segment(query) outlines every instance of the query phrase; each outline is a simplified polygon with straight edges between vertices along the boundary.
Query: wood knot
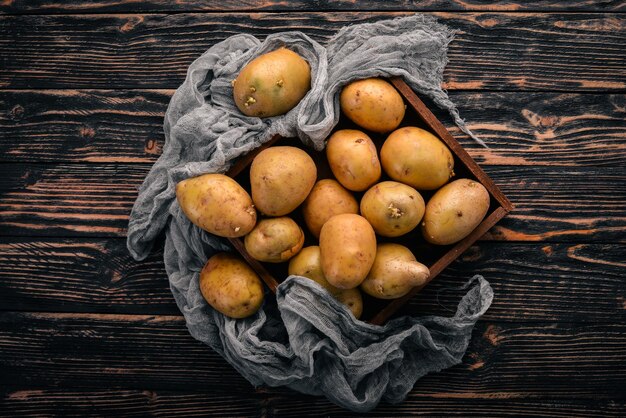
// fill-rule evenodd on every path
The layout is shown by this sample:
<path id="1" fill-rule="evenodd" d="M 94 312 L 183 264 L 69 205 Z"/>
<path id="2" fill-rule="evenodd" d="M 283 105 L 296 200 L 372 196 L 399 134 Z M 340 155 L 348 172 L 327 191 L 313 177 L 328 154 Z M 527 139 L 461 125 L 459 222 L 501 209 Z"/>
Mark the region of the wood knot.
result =
<path id="1" fill-rule="evenodd" d="M 127 33 L 131 31 L 138 25 L 142 23 L 144 19 L 140 16 L 136 16 L 131 18 L 127 21 L 120 27 L 120 31 L 124 33 Z"/>
<path id="2" fill-rule="evenodd" d="M 494 346 L 498 346 L 500 342 L 504 337 L 500 336 L 501 329 L 498 328 L 493 325 L 489 325 L 486 330 L 483 336 L 490 344 Z"/>
<path id="3" fill-rule="evenodd" d="M 149 154 L 157 154 L 159 153 L 159 149 L 157 141 L 153 139 L 147 139 L 145 142 L 145 152 Z"/>
<path id="4" fill-rule="evenodd" d="M 20 104 L 14 106 L 11 110 L 9 114 L 11 120 L 18 121 L 24 118 L 25 110 Z"/>
<path id="5" fill-rule="evenodd" d="M 462 261 L 467 262 L 472 262 L 478 260 L 482 257 L 482 253 L 479 247 L 477 246 L 471 246 L 462 256 Z"/>
<path id="6" fill-rule="evenodd" d="M 93 128 L 85 126 L 86 127 L 82 127 L 79 129 L 79 133 L 81 137 L 91 139 L 95 137 L 95 131 Z"/>

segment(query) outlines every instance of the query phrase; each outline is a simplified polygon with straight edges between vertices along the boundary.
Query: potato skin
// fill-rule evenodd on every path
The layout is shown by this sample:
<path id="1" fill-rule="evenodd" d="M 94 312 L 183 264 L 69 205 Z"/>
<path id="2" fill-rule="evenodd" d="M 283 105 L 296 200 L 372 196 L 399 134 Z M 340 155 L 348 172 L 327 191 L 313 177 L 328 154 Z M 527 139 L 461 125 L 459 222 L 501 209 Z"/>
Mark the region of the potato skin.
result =
<path id="1" fill-rule="evenodd" d="M 289 262 L 288 274 L 306 277 L 316 282 L 325 289 L 340 302 L 346 304 L 357 320 L 361 316 L 363 309 L 363 304 L 361 294 L 357 288 L 353 289 L 340 289 L 330 284 L 324 276 L 321 265 L 321 255 L 319 246 L 310 246 L 304 248 L 295 256 Z"/>
<path id="2" fill-rule="evenodd" d="M 250 232 L 256 223 L 257 216 L 250 196 L 234 179 L 222 174 L 206 174 L 201 176 L 184 180 L 178 183 L 176 187 L 176 194 L 179 205 L 191 222 L 208 232 L 221 237 L 241 237 Z"/>
<path id="3" fill-rule="evenodd" d="M 329 164 L 333 174 L 342 185 L 346 188 L 353 191 L 361 191 L 365 190 L 378 181 L 382 172 L 380 162 L 378 158 L 376 147 L 368 135 L 361 131 L 346 129 L 337 131 L 329 138 L 326 149 L 326 153 Z"/>
<path id="4" fill-rule="evenodd" d="M 392 132 L 383 144 L 381 151 L 381 160 L 384 171 L 394 180 L 407 184 L 419 190 L 435 190 L 447 182 L 454 174 L 454 160 L 450 151 L 442 141 L 428 131 L 415 127 L 403 127 Z"/>
<path id="5" fill-rule="evenodd" d="M 417 286 L 425 284 L 430 275 L 429 269 L 424 265 L 416 261 L 415 257 L 408 248 L 398 244 L 388 243 L 378 245 L 375 261 L 367 277 L 361 285 L 361 289 L 366 293 L 374 297 L 381 299 L 395 299 L 404 296 L 412 289 Z"/>
<path id="6" fill-rule="evenodd" d="M 361 292 L 358 287 L 351 289 L 339 289 L 339 292 L 333 295 L 339 302 L 347 306 L 350 310 L 356 319 L 358 319 L 361 317 L 363 310 L 363 301 Z"/>
<path id="7" fill-rule="evenodd" d="M 461 240 L 471 233 L 480 223 L 484 218 L 489 208 L 490 202 L 489 193 L 483 185 L 473 180 L 467 179 L 459 179 L 443 187 L 434 194 L 427 204 L 421 227 L 424 238 L 431 243 L 441 245 L 453 244 Z"/>
<path id="8" fill-rule="evenodd" d="M 357 214 L 359 210 L 359 206 L 354 196 L 335 180 L 331 179 L 324 179 L 317 182 L 304 202 L 302 206 L 303 216 L 308 228 L 313 235 L 318 239 L 323 224 L 334 215 L 345 213 L 350 213 Z"/>
<path id="9" fill-rule="evenodd" d="M 302 230 L 291 218 L 285 217 L 275 218 L 264 219 L 258 222 L 254 229 L 244 238 L 244 243 L 246 250 L 250 256 L 260 261 L 275 263 L 279 263 L 288 260 L 300 251 L 304 242 L 304 234 Z"/>
<path id="10" fill-rule="evenodd" d="M 262 305 L 264 298 L 264 290 L 261 281 L 255 272 L 239 257 L 229 253 L 217 253 L 209 259 L 200 273 L 199 284 L 202 295 L 209 305 L 223 314 L 232 318 L 243 318 L 253 315 Z"/>
<path id="11" fill-rule="evenodd" d="M 353 81 L 344 87 L 340 96 L 341 109 L 346 116 L 360 127 L 378 133 L 390 132 L 398 127 L 405 115 L 405 106 L 402 97 L 394 87 L 386 81 L 376 78 Z"/>
<path id="12" fill-rule="evenodd" d="M 257 57 L 246 65 L 233 82 L 233 92 L 235 103 L 240 111 L 247 116 L 270 117 L 286 113 L 297 105 L 310 89 L 311 73 L 309 64 L 297 53 L 283 47 Z"/>
<path id="13" fill-rule="evenodd" d="M 340 214 L 332 217 L 322 227 L 319 243 L 321 255 L 322 270 L 329 283 L 336 287 L 343 289 L 349 289 L 357 287 L 366 277 L 374 261 L 376 250 L 376 238 L 374 230 L 364 217 L 354 214 Z"/>
<path id="14" fill-rule="evenodd" d="M 385 181 L 375 185 L 366 192 L 362 198 L 360 204 L 361 215 L 365 217 L 379 235 L 387 237 L 397 237 L 406 234 L 418 226 L 424 214 L 425 204 L 423 199 L 419 192 L 407 185 L 393 181 Z"/>
<path id="15" fill-rule="evenodd" d="M 331 293 L 338 289 L 329 283 L 322 272 L 320 250 L 319 246 L 309 246 L 302 249 L 297 255 L 290 259 L 288 269 L 288 274 L 306 277 L 316 282 Z"/>
<path id="16" fill-rule="evenodd" d="M 264 214 L 270 216 L 283 216 L 295 210 L 306 198 L 313 187 L 317 178 L 317 168 L 311 157 L 304 151 L 298 148 L 289 146 L 278 146 L 265 149 L 254 158 L 250 168 L 250 178 L 252 199 L 257 209 Z"/>

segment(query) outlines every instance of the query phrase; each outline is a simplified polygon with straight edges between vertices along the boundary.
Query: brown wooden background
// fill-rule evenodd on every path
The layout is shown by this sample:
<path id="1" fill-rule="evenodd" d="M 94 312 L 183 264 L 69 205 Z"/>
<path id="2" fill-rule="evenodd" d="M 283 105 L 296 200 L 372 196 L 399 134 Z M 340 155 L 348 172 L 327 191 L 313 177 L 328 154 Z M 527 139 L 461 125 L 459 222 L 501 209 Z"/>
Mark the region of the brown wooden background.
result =
<path id="1" fill-rule="evenodd" d="M 189 336 L 170 294 L 159 248 L 145 262 L 133 262 L 125 248 L 126 221 L 138 187 L 163 146 L 162 121 L 169 98 L 181 82 L 191 61 L 214 43 L 240 31 L 262 37 L 286 29 L 302 30 L 322 43 L 343 25 L 420 11 L 434 15 L 460 32 L 451 46 L 445 85 L 472 129 L 490 145 L 489 151 L 473 145 L 441 111 L 438 115 L 516 205 L 516 210 L 409 304 L 405 312 L 449 314 L 460 293 L 451 290 L 477 271 L 493 284 L 496 300 L 477 328 L 463 364 L 420 380 L 405 402 L 398 406 L 383 404 L 371 415 L 583 416 L 626 415 L 626 45 L 625 1 L 503 1 L 491 3 L 475 0 L 312 1 L 86 0 L 3 0 L 0 9 L 0 415 L 174 415 L 315 416 L 346 413 L 323 399 L 299 395 L 285 389 L 253 388 L 222 359 Z"/>

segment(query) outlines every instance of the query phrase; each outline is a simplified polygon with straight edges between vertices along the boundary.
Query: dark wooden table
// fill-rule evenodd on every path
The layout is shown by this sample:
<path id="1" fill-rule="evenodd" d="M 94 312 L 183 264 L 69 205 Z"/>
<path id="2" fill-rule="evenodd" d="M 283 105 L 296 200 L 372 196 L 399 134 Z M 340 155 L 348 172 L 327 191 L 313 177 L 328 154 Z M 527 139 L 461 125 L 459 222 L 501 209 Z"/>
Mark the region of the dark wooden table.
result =
<path id="1" fill-rule="evenodd" d="M 443 111 L 438 114 L 518 208 L 417 297 L 404 312 L 449 314 L 460 293 L 448 289 L 461 284 L 476 271 L 492 282 L 496 296 L 492 307 L 478 325 L 463 364 L 421 379 L 401 406 L 381 404 L 374 414 L 575 416 L 626 415 L 626 29 L 625 1 L 502 1 L 490 6 L 480 0 L 379 1 L 317 1 L 81 0 L 62 2 L 46 0 L 5 0 L 0 5 L 0 415 L 311 415 L 315 416 L 345 413 L 323 399 L 299 395 L 285 389 L 253 388 L 219 356 L 189 336 L 169 290 L 160 247 L 145 262 L 133 262 L 125 248 L 126 224 L 139 185 L 159 154 L 163 143 L 162 120 L 169 100 L 192 60 L 214 43 L 241 31 L 263 37 L 277 30 L 300 29 L 322 43 L 343 25 L 420 11 L 434 15 L 460 32 L 450 48 L 445 85 L 472 129 L 490 145 L 488 151 L 478 147 L 457 130 Z"/>

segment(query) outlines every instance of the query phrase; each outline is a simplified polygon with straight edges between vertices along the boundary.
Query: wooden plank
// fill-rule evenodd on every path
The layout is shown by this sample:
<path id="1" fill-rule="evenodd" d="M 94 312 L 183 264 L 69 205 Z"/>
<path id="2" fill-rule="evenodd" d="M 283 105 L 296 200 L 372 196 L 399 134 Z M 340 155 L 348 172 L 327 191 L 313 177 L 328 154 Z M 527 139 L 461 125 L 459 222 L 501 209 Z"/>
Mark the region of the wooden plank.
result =
<path id="1" fill-rule="evenodd" d="M 137 195 L 137 189 L 150 168 L 146 165 L 86 165 L 82 164 L 54 165 L 28 164 L 1 164 L 0 171 L 3 175 L 0 179 L 0 235 L 22 235 L 21 231 L 26 230 L 35 235 L 69 235 L 124 236 L 126 229 L 130 210 Z"/>
<path id="2" fill-rule="evenodd" d="M 624 11 L 624 3 L 619 0 L 605 0 L 601 2 L 589 0 L 574 0 L 570 1 L 548 0 L 515 1 L 503 0 L 494 2 L 453 0 L 429 0 L 417 2 L 406 0 L 387 0 L 383 2 L 372 0 L 346 0 L 322 1 L 292 0 L 288 2 L 277 0 L 226 0 L 218 2 L 210 2 L 198 0 L 179 0 L 175 2 L 164 0 L 143 0 L 139 1 L 121 0 L 85 0 L 68 3 L 63 3 L 52 0 L 12 0 L 0 4 L 0 13 L 18 14 L 23 13 L 49 14 L 56 13 L 95 13 L 162 12 L 195 12 L 200 11 L 209 12 L 232 11 L 303 11 L 398 10 L 424 11 L 433 10 L 483 11 Z"/>
<path id="3" fill-rule="evenodd" d="M 491 147 L 486 149 L 469 140 L 438 109 L 434 113 L 441 119 L 477 162 L 482 165 L 532 165 L 587 166 L 622 165 L 626 163 L 626 94 L 598 95 L 594 94 L 506 93 L 473 93 L 451 92 L 451 97 L 468 123 L 468 127 Z"/>
<path id="4" fill-rule="evenodd" d="M 172 296 L 163 263 L 163 243 L 159 243 L 147 260 L 137 262 L 132 259 L 126 248 L 126 240 L 117 238 L 106 240 L 65 239 L 39 240 L 12 238 L 1 238 L 0 243 L 0 310 L 20 310 L 74 312 L 92 312 L 150 314 L 180 314 Z"/>
<path id="5" fill-rule="evenodd" d="M 423 313 L 450 316 L 464 292 L 461 288 L 474 274 L 481 274 L 489 281 L 494 291 L 495 297 L 492 305 L 485 316 L 485 320 L 496 321 L 563 321 L 600 323 L 605 322 L 624 322 L 626 314 L 626 289 L 623 285 L 623 272 L 626 265 L 626 246 L 613 244 L 533 244 L 493 243 L 481 242 L 468 250 L 458 261 L 442 272 L 440 276 L 419 293 L 398 313 L 414 315 Z"/>
<path id="6" fill-rule="evenodd" d="M 410 416 L 426 416 L 495 417 L 500 418 L 505 416 L 520 417 L 561 417 L 565 418 L 620 417 L 626 405 L 621 401 L 567 400 L 532 399 L 516 399 L 514 394 L 494 394 L 494 398 L 489 399 L 483 398 L 479 395 L 474 396 L 469 393 L 467 397 L 424 396 L 415 390 L 410 392 L 405 401 L 397 405 L 393 405 L 383 402 L 367 416 L 389 417 Z M 310 397 L 296 396 L 282 396 L 271 399 L 269 409 L 273 416 L 322 417 L 340 416 L 345 417 L 362 417 L 364 414 L 350 413 L 323 399 Z"/>
<path id="7" fill-rule="evenodd" d="M 0 164 L 0 236 L 125 236 L 129 212 L 136 197 L 137 190 L 149 170 L 149 165 L 127 164 Z M 484 169 L 517 208 L 484 237 L 489 240 L 527 241 L 624 242 L 626 226 L 626 174 L 621 167 L 557 167 L 535 166 L 528 167 L 488 166 Z"/>
<path id="8" fill-rule="evenodd" d="M 237 393 L 216 392 L 208 388 L 203 392 L 183 392 L 140 390 L 114 390 L 48 389 L 0 388 L 0 416 L 13 417 L 29 416 L 88 417 L 118 416 L 122 417 L 171 416 L 194 417 L 259 417 L 264 409 L 265 402 L 251 390 Z M 572 411 L 593 411 L 594 406 L 583 404 L 572 409 Z"/>
<path id="9" fill-rule="evenodd" d="M 263 393 L 256 393 L 252 390 L 241 390 L 228 394 L 210 391 L 115 390 L 97 389 L 89 390 L 68 388 L 48 389 L 12 388 L 0 389 L 0 416 L 91 416 L 95 413 L 99 416 L 203 416 L 268 416 L 273 417 L 286 416 L 309 417 L 331 416 L 362 417 L 363 414 L 352 413 L 333 404 L 323 398 L 296 394 L 272 395 L 266 400 L 261 400 Z M 597 417 L 618 416 L 626 405 L 623 401 L 597 401 L 585 399 L 552 400 L 546 399 L 519 399 L 512 397 L 491 399 L 487 398 L 442 398 L 435 396 L 424 396 L 415 391 L 410 393 L 405 401 L 397 406 L 382 402 L 369 416 L 453 415 L 487 417 L 517 416 L 534 417 Z"/>
<path id="10" fill-rule="evenodd" d="M 209 389 L 203 392 L 183 392 L 140 390 L 112 390 L 44 389 L 5 388 L 0 391 L 0 416 L 14 417 L 23 416 L 101 416 L 144 417 L 148 416 L 217 417 L 230 417 L 237 416 L 254 417 L 261 416 L 265 402 L 251 390 L 243 392 L 228 394 L 221 392 L 215 392 Z M 594 410 L 589 406 L 581 405 L 573 410 Z"/>
<path id="11" fill-rule="evenodd" d="M 87 388 L 168 389 L 203 390 L 208 387 L 217 392 L 250 389 L 250 385 L 218 355 L 189 335 L 182 317 L 44 313 L 20 313 L 0 312 L 0 384 L 22 386 L 75 386 Z M 549 323 L 520 324 L 479 322 L 463 363 L 440 373 L 428 375 L 417 383 L 414 390 L 418 393 L 440 397 L 486 397 L 493 396 L 566 398 L 623 399 L 626 382 L 626 325 L 619 323 L 608 325 L 580 325 Z"/>
<path id="12" fill-rule="evenodd" d="M 484 319 L 491 321 L 533 321 L 599 323 L 626 322 L 626 290 L 623 285 L 623 271 L 626 266 L 626 245 L 610 244 L 589 244 L 499 243 L 481 242 L 471 248 L 410 302 L 401 312 L 413 315 L 435 314 L 449 316 L 463 293 L 458 288 L 474 274 L 481 274 L 492 284 L 496 297 Z M 169 289 L 163 264 L 161 245 L 146 260 L 138 262 L 132 260 L 126 249 L 124 240 L 1 238 L 0 244 L 0 311 L 35 311 L 180 315 Z"/>
<path id="13" fill-rule="evenodd" d="M 452 91 L 451 96 L 472 130 L 489 144 L 489 150 L 477 146 L 455 127 L 447 114 L 430 103 L 430 108 L 481 165 L 623 166 L 626 162 L 626 94 L 531 93 L 527 92 L 474 92 Z M 0 107 L 8 110 L 0 115 L 0 162 L 154 162 L 160 154 L 163 143 L 162 127 L 164 114 L 173 90 L 10 90 L 0 94 Z"/>
<path id="14" fill-rule="evenodd" d="M 3 57 L 3 71 L 0 75 L 0 88 L 176 88 L 184 79 L 188 65 L 211 45 L 237 33 L 248 33 L 261 37 L 283 30 L 301 30 L 320 42 L 326 42 L 341 26 L 409 14 L 402 13 L 370 12 L 298 13 L 255 13 L 95 15 L 21 16 L 5 16 L 0 18 L 0 53 Z M 445 87 L 449 89 L 597 91 L 622 90 L 626 87 L 626 25 L 619 14 L 589 14 L 459 13 L 432 13 L 459 33 L 449 50 L 450 62 L 446 70 Z"/>
<path id="15" fill-rule="evenodd" d="M 154 162 L 160 154 L 164 139 L 163 122 L 166 109 L 174 90 L 108 90 L 104 91 L 86 90 L 16 90 L 1 92 L 0 97 L 0 107 L 8 111 L 0 113 L 0 162 L 55 162 L 59 161 L 82 162 Z"/>

